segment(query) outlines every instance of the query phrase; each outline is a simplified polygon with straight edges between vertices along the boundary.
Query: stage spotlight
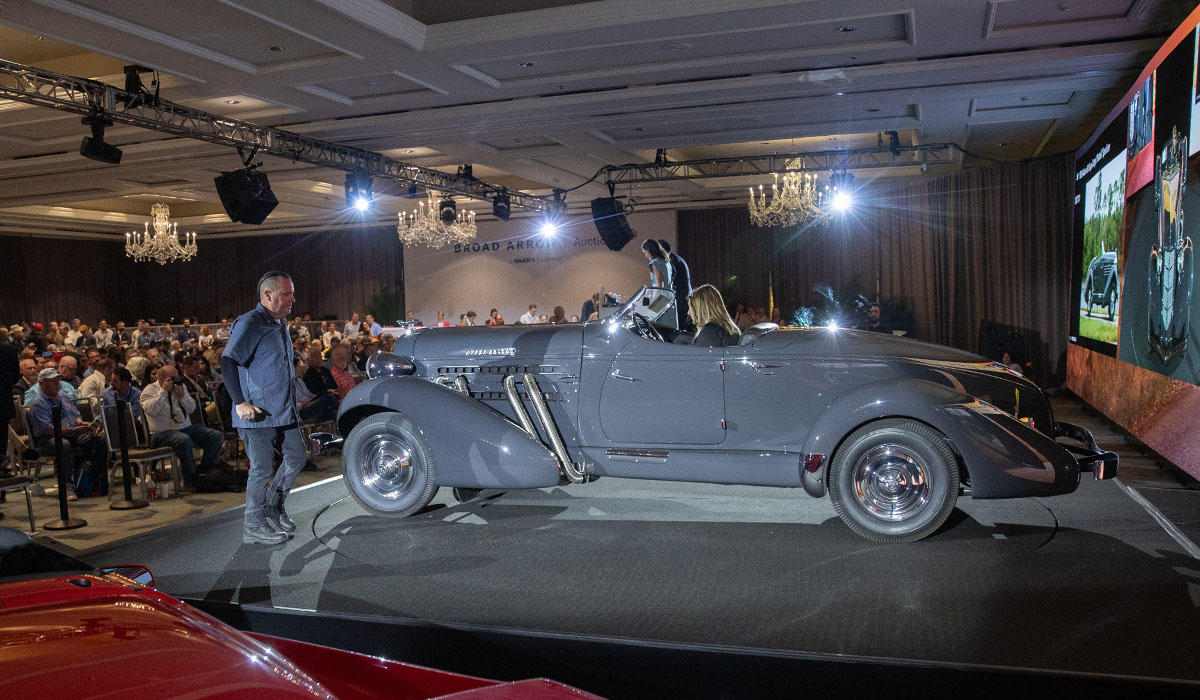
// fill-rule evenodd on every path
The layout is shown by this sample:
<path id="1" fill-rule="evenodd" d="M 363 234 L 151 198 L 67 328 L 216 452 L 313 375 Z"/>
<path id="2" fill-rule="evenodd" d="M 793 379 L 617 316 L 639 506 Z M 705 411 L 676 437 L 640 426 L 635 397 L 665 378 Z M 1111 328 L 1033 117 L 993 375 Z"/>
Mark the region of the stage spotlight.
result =
<path id="1" fill-rule="evenodd" d="M 231 221 L 257 225 L 262 223 L 278 204 L 278 200 L 273 193 L 265 173 L 257 171 L 255 166 L 250 166 L 243 169 L 229 172 L 224 172 L 214 180 L 218 196 Z"/>
<path id="2" fill-rule="evenodd" d="M 552 238 L 556 236 L 558 231 L 558 224 L 553 220 L 546 219 L 541 225 L 539 230 L 540 234 L 543 238 Z"/>
<path id="3" fill-rule="evenodd" d="M 347 173 L 345 185 L 345 194 L 347 206 L 352 207 L 359 211 L 366 211 L 370 206 L 373 199 L 372 180 L 369 174 L 359 170 L 354 170 Z"/>
<path id="4" fill-rule="evenodd" d="M 492 197 L 492 208 L 493 216 L 498 220 L 506 222 L 510 220 L 511 210 L 511 201 L 509 195 L 506 190 Z"/>
<path id="5" fill-rule="evenodd" d="M 83 156 L 96 161 L 109 164 L 119 164 L 122 157 L 122 152 L 119 148 L 104 142 L 104 132 L 106 127 L 113 124 L 112 120 L 98 114 L 93 114 L 82 119 L 82 124 L 90 126 L 92 136 L 83 138 L 79 152 Z"/>
<path id="6" fill-rule="evenodd" d="M 853 202 L 852 196 L 849 192 L 843 191 L 839 191 L 834 194 L 832 202 L 832 206 L 835 211 L 843 212 L 850 208 Z"/>
<path id="7" fill-rule="evenodd" d="M 447 226 L 453 225 L 457 218 L 457 208 L 455 200 L 451 197 L 447 196 L 442 199 L 439 203 L 439 217 L 442 223 Z"/>

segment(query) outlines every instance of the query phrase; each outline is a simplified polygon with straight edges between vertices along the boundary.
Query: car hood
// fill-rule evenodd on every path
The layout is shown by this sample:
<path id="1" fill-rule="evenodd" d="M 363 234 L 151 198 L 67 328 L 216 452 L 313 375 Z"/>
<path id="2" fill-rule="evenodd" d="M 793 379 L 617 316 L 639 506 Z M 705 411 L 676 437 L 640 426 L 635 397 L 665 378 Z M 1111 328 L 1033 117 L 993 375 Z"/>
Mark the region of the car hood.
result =
<path id="1" fill-rule="evenodd" d="M 506 358 L 517 359 L 572 356 L 577 357 L 581 354 L 583 325 L 579 324 L 524 326 L 429 328 L 413 335 L 412 359 L 417 362 L 460 363 L 466 365 L 493 364 Z"/>

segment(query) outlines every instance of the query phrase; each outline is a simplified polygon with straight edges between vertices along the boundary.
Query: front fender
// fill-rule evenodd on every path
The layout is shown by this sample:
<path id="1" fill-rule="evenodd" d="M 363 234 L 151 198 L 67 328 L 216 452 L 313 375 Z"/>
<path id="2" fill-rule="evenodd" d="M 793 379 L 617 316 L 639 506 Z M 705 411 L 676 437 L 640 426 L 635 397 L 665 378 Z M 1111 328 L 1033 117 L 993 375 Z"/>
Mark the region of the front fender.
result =
<path id="1" fill-rule="evenodd" d="M 806 491 L 815 496 L 824 495 L 830 463 L 842 440 L 861 425 L 883 418 L 906 417 L 921 421 L 944 433 L 963 460 L 970 475 L 973 498 L 1002 498 L 1061 494 L 1075 491 L 1081 475 L 1077 462 L 1070 452 L 1050 438 L 1000 410 L 945 386 L 919 379 L 904 379 L 866 385 L 841 397 L 826 410 L 809 434 L 805 452 L 827 456 L 824 460 L 811 465 L 818 468 L 804 471 L 802 479 Z"/>
<path id="2" fill-rule="evenodd" d="M 497 411 L 453 389 L 416 377 L 402 376 L 368 380 L 351 390 L 342 401 L 338 417 L 338 427 L 342 435 L 347 435 L 359 421 L 372 414 L 387 411 L 403 413 L 417 425 L 433 456 L 436 483 L 440 486 L 470 488 L 538 488 L 558 485 L 560 477 L 557 460 L 545 446 Z"/>

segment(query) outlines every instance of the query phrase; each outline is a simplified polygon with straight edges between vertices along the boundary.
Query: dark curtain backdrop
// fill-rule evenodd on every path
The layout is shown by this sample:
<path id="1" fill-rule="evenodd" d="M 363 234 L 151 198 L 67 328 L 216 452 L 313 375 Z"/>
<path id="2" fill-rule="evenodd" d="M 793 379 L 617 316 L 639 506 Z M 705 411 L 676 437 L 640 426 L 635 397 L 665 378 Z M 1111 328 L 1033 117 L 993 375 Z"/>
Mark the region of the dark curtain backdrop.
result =
<path id="1" fill-rule="evenodd" d="M 994 165 L 927 179 L 866 185 L 851 215 L 807 229 L 767 229 L 751 226 L 746 208 L 681 211 L 678 220 L 678 249 L 690 265 L 693 285 L 710 281 L 720 288 L 730 306 L 739 302 L 767 305 L 769 292 L 786 315 L 799 306 L 812 304 L 815 285 L 857 289 L 872 299 L 902 296 L 913 300 L 916 338 L 977 352 L 981 322 L 987 320 L 1016 327 L 1031 342 L 1029 375 L 1044 386 L 1059 386 L 1064 379 L 1069 316 L 1073 160 L 1069 155 L 1030 163 Z"/>
<path id="2" fill-rule="evenodd" d="M 279 268 L 292 275 L 298 293 L 294 313 L 347 318 L 352 311 L 365 312 L 374 295 L 385 292 L 394 296 L 398 308 L 402 308 L 402 252 L 393 226 L 288 235 L 198 240 L 199 252 L 191 262 L 166 264 L 135 262 L 125 256 L 122 243 L 0 236 L 0 268 L 5 275 L 0 292 L 0 319 L 7 323 L 23 320 L 43 321 L 79 318 L 94 328 L 100 317 L 131 323 L 140 317 L 164 320 L 189 316 L 205 322 L 241 314 L 256 304 L 255 285 L 261 274 Z"/>

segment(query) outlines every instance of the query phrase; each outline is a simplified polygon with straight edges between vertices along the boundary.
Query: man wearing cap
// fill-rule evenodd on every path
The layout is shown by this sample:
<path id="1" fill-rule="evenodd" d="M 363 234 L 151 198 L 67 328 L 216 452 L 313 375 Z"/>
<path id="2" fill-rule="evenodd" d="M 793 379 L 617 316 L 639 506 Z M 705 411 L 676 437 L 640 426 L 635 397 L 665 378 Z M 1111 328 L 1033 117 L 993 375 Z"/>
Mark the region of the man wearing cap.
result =
<path id="1" fill-rule="evenodd" d="M 250 467 L 246 490 L 243 543 L 279 544 L 286 542 L 296 526 L 286 513 L 284 502 L 296 477 L 307 461 L 307 453 L 300 434 L 295 392 L 293 350 L 285 320 L 295 302 L 294 285 L 287 272 L 273 271 L 263 275 L 257 284 L 258 306 L 235 320 L 231 328 L 230 339 L 221 359 L 222 375 L 234 405 L 233 424 L 245 445 Z M 282 463 L 272 479 L 275 454 L 282 455 Z"/>
<path id="2" fill-rule="evenodd" d="M 30 388 L 24 393 L 22 402 L 23 406 L 32 406 L 34 399 L 42 393 L 42 388 L 41 383 L 35 376 L 35 380 Z M 65 382 L 59 382 L 59 391 L 67 400 L 72 401 L 78 398 L 76 390 L 72 384 Z M 57 377 L 61 378 L 62 375 L 58 373 L 58 362 L 48 361 L 38 372 L 43 372 L 47 369 L 54 369 Z"/>
<path id="3" fill-rule="evenodd" d="M 82 422 L 80 414 L 72 402 L 61 389 L 60 375 L 55 368 L 45 368 L 37 375 L 39 390 L 30 405 L 30 417 L 33 435 L 40 452 L 45 455 L 54 455 L 53 408 L 61 408 L 61 433 L 63 439 L 59 455 L 66 473 L 74 481 L 74 454 L 78 453 L 81 459 L 81 468 L 86 464 L 94 492 L 102 492 L 108 451 L 104 438 L 97 435 L 92 424 Z M 87 497 L 90 493 L 76 493 L 80 497 Z"/>
<path id="4" fill-rule="evenodd" d="M 45 352 L 47 348 L 48 342 L 44 333 L 42 323 L 34 323 L 28 339 L 28 342 L 33 344 L 37 353 Z"/>

